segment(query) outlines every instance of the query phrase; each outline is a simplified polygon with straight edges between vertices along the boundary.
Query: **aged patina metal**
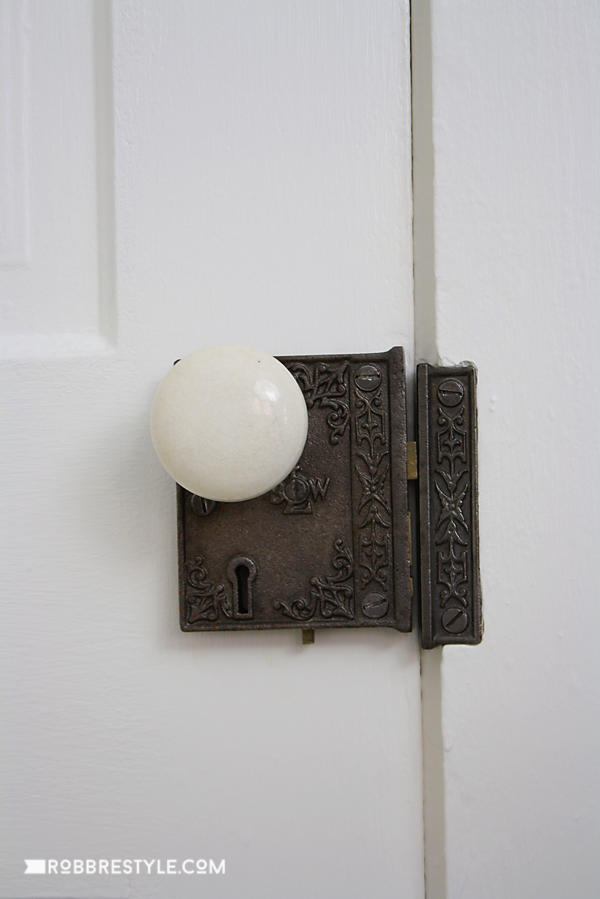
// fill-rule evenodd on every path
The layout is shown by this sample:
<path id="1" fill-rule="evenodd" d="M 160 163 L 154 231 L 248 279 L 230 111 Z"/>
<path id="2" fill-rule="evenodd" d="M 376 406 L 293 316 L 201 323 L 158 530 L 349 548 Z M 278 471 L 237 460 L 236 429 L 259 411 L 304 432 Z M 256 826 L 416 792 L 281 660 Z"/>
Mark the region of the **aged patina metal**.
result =
<path id="1" fill-rule="evenodd" d="M 412 623 L 411 539 L 408 506 L 409 478 L 420 496 L 420 573 L 423 646 L 430 648 L 441 643 L 474 643 L 482 639 L 477 546 L 475 368 L 440 369 L 419 365 L 419 447 L 407 443 L 405 367 L 402 347 L 382 354 L 284 357 L 280 359 L 297 380 L 307 403 L 309 423 L 306 449 L 291 474 L 270 493 L 242 503 L 214 503 L 178 488 L 180 623 L 183 631 L 247 630 L 300 628 L 304 644 L 313 642 L 316 628 L 387 627 L 410 632 Z"/>
<path id="2" fill-rule="evenodd" d="M 411 629 L 404 353 L 400 347 L 383 354 L 286 357 L 281 359 L 301 387 L 308 407 L 309 429 L 305 451 L 292 473 L 270 493 L 247 502 L 210 504 L 178 487 L 181 623 L 184 631 L 283 628 L 391 627 L 405 632 Z"/>
<path id="3" fill-rule="evenodd" d="M 479 561 L 478 528 L 477 441 L 476 367 L 469 363 L 458 367 L 436 367 L 421 363 L 417 368 L 418 442 L 420 541 L 420 581 L 422 646 L 426 648 L 447 644 L 476 644 L 481 641 L 483 629 Z"/>

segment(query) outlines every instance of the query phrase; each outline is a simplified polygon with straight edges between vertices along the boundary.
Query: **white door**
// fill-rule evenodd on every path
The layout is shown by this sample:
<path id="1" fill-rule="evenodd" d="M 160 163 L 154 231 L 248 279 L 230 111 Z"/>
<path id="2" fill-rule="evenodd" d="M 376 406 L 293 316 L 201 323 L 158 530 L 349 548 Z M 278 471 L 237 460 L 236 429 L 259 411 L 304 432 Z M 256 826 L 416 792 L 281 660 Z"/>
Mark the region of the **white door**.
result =
<path id="1" fill-rule="evenodd" d="M 479 465 L 482 584 L 486 630 L 481 645 L 424 653 L 427 899 L 591 899 L 600 895 L 600 774 L 598 768 L 600 733 L 600 608 L 597 572 L 600 542 L 599 496 L 600 268 L 600 104 L 600 5 L 586 0 L 473 3 L 468 0 L 421 0 L 413 5 L 416 34 L 413 71 L 419 80 L 419 103 L 415 105 L 415 134 L 421 190 L 415 200 L 425 277 L 417 277 L 418 353 L 449 363 L 472 358 L 479 366 Z"/>
<path id="2" fill-rule="evenodd" d="M 153 393 L 174 360 L 202 346 L 225 342 L 257 346 L 275 354 L 381 351 L 402 344 L 413 363 L 412 225 L 408 0 L 306 0 L 225 0 L 59 0 L 2 0 L 3 86 L 2 201 L 14 224 L 2 234 L 5 399 L 10 426 L 4 527 L 7 724 L 3 897 L 236 897 L 340 899 L 423 895 L 423 859 L 420 658 L 417 636 L 389 632 L 318 632 L 315 646 L 302 647 L 299 632 L 186 634 L 179 631 L 174 484 L 160 467 L 149 440 L 148 417 Z M 220 874 L 157 874 L 188 859 L 213 861 Z M 65 861 L 65 874 L 24 875 L 24 859 Z M 74 860 L 116 862 L 115 873 L 74 874 Z M 123 860 L 142 863 L 130 873 Z"/>

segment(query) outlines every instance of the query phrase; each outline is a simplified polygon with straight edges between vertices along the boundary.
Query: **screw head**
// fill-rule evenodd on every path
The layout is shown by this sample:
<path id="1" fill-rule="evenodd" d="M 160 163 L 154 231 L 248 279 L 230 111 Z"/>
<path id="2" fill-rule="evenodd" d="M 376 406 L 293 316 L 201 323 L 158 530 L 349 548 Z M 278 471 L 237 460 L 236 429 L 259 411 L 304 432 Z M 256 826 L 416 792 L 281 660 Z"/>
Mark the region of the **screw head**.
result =
<path id="1" fill-rule="evenodd" d="M 455 608 L 450 608 L 445 610 L 442 616 L 442 624 L 446 631 L 452 634 L 459 634 L 465 631 L 468 624 L 468 614 L 463 610 Z"/>
<path id="2" fill-rule="evenodd" d="M 387 614 L 389 607 L 389 600 L 383 595 L 379 593 L 371 593 L 363 598 L 361 605 L 362 610 L 364 615 L 371 619 L 379 619 Z"/>
<path id="3" fill-rule="evenodd" d="M 205 516 L 213 512 L 217 505 L 216 501 L 210 500 L 194 494 L 192 497 L 191 504 L 193 511 L 200 516 Z"/>
<path id="4" fill-rule="evenodd" d="M 463 400 L 465 393 L 465 388 L 457 379 L 445 379 L 438 387 L 438 399 L 443 406 L 452 407 L 457 405 Z"/>
<path id="5" fill-rule="evenodd" d="M 355 384 L 361 389 L 367 391 L 375 390 L 381 384 L 381 372 L 376 366 L 369 364 L 365 364 L 358 369 L 355 374 Z"/>

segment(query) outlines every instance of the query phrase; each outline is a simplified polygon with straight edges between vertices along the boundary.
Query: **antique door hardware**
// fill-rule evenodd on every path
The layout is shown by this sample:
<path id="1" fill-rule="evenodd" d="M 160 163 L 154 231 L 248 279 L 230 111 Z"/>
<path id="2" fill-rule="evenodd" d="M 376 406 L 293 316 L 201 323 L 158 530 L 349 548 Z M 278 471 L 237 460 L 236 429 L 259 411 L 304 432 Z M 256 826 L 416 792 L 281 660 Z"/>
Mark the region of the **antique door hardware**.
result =
<path id="1" fill-rule="evenodd" d="M 453 643 L 476 644 L 481 642 L 483 631 L 481 590 L 479 570 L 477 452 L 476 368 L 471 364 L 455 367 L 437 367 L 420 363 L 417 367 L 417 425 L 418 431 L 420 580 L 421 640 L 424 648 Z"/>
<path id="2" fill-rule="evenodd" d="M 478 643 L 482 637 L 481 602 L 478 571 L 475 370 L 472 364 L 449 369 L 420 364 L 417 370 L 417 443 L 407 440 L 405 353 L 399 346 L 381 354 L 281 357 L 280 362 L 297 384 L 307 411 L 308 427 L 304 450 L 295 458 L 303 427 L 296 425 L 295 448 L 288 453 L 288 474 L 260 495 L 242 502 L 222 502 L 177 486 L 180 602 L 180 624 L 183 631 L 246 630 L 293 628 L 303 630 L 303 643 L 313 642 L 315 629 L 350 627 L 388 627 L 407 632 L 413 627 L 413 613 L 420 616 L 423 648 L 449 643 Z M 416 491 L 419 523 L 410 539 L 409 489 Z"/>

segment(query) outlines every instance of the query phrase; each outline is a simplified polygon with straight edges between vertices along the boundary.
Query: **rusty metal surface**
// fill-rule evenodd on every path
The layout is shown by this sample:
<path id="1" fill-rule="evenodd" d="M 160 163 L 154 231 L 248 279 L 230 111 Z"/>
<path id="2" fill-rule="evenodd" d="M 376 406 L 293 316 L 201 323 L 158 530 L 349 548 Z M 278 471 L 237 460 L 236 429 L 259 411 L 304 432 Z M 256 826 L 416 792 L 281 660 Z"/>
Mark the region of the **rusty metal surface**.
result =
<path id="1" fill-rule="evenodd" d="M 421 363 L 417 368 L 419 501 L 420 577 L 422 645 L 426 648 L 448 644 L 476 644 L 481 641 L 483 628 L 479 562 L 478 527 L 476 368 L 472 364 L 456 367 L 436 367 Z"/>
<path id="2" fill-rule="evenodd" d="M 307 444 L 298 465 L 283 483 L 266 495 L 241 503 L 209 503 L 178 487 L 178 513 L 181 629 L 191 631 L 287 628 L 391 627 L 405 632 L 411 629 L 404 350 L 395 348 L 384 354 L 286 357 L 281 358 L 302 389 L 308 406 L 309 426 Z"/>

